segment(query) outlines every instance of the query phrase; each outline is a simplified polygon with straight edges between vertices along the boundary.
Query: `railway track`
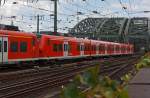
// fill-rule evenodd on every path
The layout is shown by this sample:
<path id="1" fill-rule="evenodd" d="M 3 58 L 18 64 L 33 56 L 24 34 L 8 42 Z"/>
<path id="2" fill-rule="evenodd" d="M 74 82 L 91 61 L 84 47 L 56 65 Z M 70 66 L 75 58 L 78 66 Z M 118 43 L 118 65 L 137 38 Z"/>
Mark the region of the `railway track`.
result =
<path id="1" fill-rule="evenodd" d="M 4 86 L 0 86 L 0 98 L 14 98 L 17 96 L 24 94 L 47 87 L 57 87 L 65 84 L 69 82 L 69 80 L 73 78 L 77 73 L 80 73 L 85 69 L 91 66 L 93 66 L 98 63 L 100 63 L 101 62 L 96 60 L 94 61 L 88 62 L 88 64 L 87 65 L 87 61 L 83 63 L 77 63 L 72 66 L 63 67 L 61 68 L 51 69 L 47 69 L 44 71 L 38 71 L 34 73 L 24 74 L 19 76 L 15 76 L 13 77 L 14 79 L 17 77 L 23 76 L 26 79 L 24 79 L 20 81 L 14 81 L 14 83 L 10 84 L 5 84 Z M 116 62 L 116 63 L 109 65 L 102 65 L 100 74 L 105 75 L 107 75 L 113 78 L 117 78 L 116 79 L 122 75 L 127 71 L 131 70 L 133 66 L 132 65 L 137 62 L 138 56 L 133 56 L 131 57 L 126 58 L 122 58 L 115 60 L 109 61 L 109 63 Z M 5 79 L 5 80 L 9 80 L 11 78 L 7 79 L 6 78 L 0 76 L 0 80 Z M 8 76 L 8 74 L 6 75 L 5 73 L 5 76 Z M 30 77 L 31 78 L 26 78 L 28 77 Z M 127 61 L 128 59 L 128 63 Z M 124 72 L 123 70 L 124 68 Z M 119 61 L 121 62 L 118 62 Z M 35 76 L 37 77 L 34 77 Z"/>
<path id="2" fill-rule="evenodd" d="M 61 71 L 56 72 L 58 73 L 52 73 L 52 74 L 40 77 L 30 80 L 16 83 L 14 84 L 1 87 L 0 91 L 0 95 L 4 94 L 5 92 L 5 95 L 4 96 L 0 96 L 0 98 L 10 98 L 17 94 L 20 94 L 31 91 L 38 89 L 42 87 L 48 86 L 52 87 L 53 86 L 59 86 L 64 84 L 65 83 L 69 82 L 69 79 L 73 77 L 76 74 L 82 71 L 84 67 L 85 68 L 91 66 L 89 65 L 87 66 L 77 67 L 69 69 L 65 69 L 64 71 L 64 69 Z M 17 92 L 16 89 L 17 89 L 19 88 L 19 89 Z M 28 88 L 25 87 L 30 87 Z M 7 91 L 7 95 L 6 93 Z"/>
<path id="3" fill-rule="evenodd" d="M 4 73 L 0 73 L 0 81 L 3 82 L 7 83 L 7 82 L 11 80 L 15 80 L 21 78 L 34 77 L 39 75 L 43 75 L 52 73 L 56 73 L 60 71 L 65 70 L 70 68 L 70 69 L 77 66 L 84 66 L 88 64 L 86 63 L 90 64 L 94 64 L 93 65 L 96 63 L 101 63 L 108 62 L 110 63 L 117 62 L 117 60 L 123 60 L 127 57 L 123 58 L 116 58 L 118 59 L 114 58 L 111 58 L 103 60 L 99 60 L 87 61 L 79 62 L 68 64 L 66 64 L 61 67 L 52 68 L 50 67 L 46 67 L 30 69 L 18 71 L 13 71 Z"/>
<path id="4" fill-rule="evenodd" d="M 125 62 L 127 61 L 113 64 L 108 67 L 109 66 L 104 66 L 102 72 L 101 70 L 100 74 L 106 75 L 112 78 L 113 79 L 120 80 L 120 77 L 124 75 L 128 72 L 132 70 L 133 70 L 134 66 L 130 66 L 133 65 L 136 63 L 137 63 L 138 59 L 138 57 L 134 59 L 129 60 L 131 61 Z M 59 97 L 61 93 L 61 91 L 60 91 L 56 93 L 55 92 L 53 96 L 47 98 L 59 98 Z M 86 92 L 91 88 L 84 88 L 83 86 L 82 90 L 83 88 L 82 92 Z M 115 66 L 115 67 L 112 66 L 116 65 Z M 121 65 L 123 66 L 120 66 Z"/>

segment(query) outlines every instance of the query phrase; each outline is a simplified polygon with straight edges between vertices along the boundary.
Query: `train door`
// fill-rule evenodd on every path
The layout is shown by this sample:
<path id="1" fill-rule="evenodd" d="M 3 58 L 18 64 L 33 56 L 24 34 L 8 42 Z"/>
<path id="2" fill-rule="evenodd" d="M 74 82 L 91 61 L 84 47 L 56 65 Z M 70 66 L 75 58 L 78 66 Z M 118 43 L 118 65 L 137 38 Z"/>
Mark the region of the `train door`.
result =
<path id="1" fill-rule="evenodd" d="M 0 61 L 1 63 L 6 62 L 8 62 L 8 37 L 0 37 Z"/>
<path id="2" fill-rule="evenodd" d="M 104 47 L 104 51 L 105 53 L 103 54 L 107 55 L 109 52 L 108 53 L 109 48 L 108 50 L 108 44 L 105 44 Z"/>
<path id="3" fill-rule="evenodd" d="M 64 46 L 63 44 L 64 50 L 64 57 L 67 57 L 68 55 L 68 51 L 69 47 L 68 42 L 64 42 Z"/>
<path id="4" fill-rule="evenodd" d="M 122 45 L 120 45 L 120 54 L 122 54 Z"/>
<path id="5" fill-rule="evenodd" d="M 99 55 L 99 44 L 96 44 L 96 55 Z"/>
<path id="6" fill-rule="evenodd" d="M 80 46 L 80 55 L 83 56 L 84 54 L 84 43 L 81 43 Z"/>
<path id="7" fill-rule="evenodd" d="M 114 49 L 113 54 L 117 54 L 116 49 L 116 45 L 113 45 L 113 49 L 114 47 L 113 51 Z"/>

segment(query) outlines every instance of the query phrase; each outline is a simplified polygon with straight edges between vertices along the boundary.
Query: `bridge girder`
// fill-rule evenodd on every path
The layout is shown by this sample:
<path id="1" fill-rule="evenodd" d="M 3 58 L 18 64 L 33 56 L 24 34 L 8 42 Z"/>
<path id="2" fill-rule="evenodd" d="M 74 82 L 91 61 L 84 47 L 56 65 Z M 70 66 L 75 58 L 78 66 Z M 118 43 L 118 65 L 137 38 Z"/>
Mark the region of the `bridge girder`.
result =
<path id="1" fill-rule="evenodd" d="M 135 46 L 136 47 L 138 46 L 139 49 L 136 50 L 138 50 L 141 48 L 139 47 L 143 47 L 147 50 L 150 50 L 150 23 L 149 18 L 145 17 L 129 18 L 120 18 L 116 17 L 118 18 L 87 18 L 78 23 L 76 26 L 69 31 L 71 35 L 78 37 L 85 38 L 100 40 L 109 41 L 120 42 L 129 43 L 133 43 Z"/>

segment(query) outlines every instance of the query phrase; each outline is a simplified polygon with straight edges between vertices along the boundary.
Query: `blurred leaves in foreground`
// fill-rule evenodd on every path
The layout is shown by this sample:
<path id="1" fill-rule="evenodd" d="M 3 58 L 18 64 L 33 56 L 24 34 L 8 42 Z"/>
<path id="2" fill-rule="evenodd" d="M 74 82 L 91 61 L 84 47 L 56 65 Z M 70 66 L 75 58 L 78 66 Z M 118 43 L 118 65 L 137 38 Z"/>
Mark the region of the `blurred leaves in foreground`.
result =
<path id="1" fill-rule="evenodd" d="M 136 65 L 136 70 L 138 71 L 142 68 L 146 67 L 150 67 L 150 53 L 145 54 L 147 55 L 142 56 L 138 63 Z"/>
<path id="2" fill-rule="evenodd" d="M 129 98 L 128 94 L 127 87 L 114 80 L 112 80 L 108 77 L 99 77 L 99 67 L 97 66 L 95 67 L 88 68 L 85 72 L 84 71 L 81 75 L 77 75 L 72 82 L 65 87 L 63 87 L 62 91 L 61 98 Z"/>

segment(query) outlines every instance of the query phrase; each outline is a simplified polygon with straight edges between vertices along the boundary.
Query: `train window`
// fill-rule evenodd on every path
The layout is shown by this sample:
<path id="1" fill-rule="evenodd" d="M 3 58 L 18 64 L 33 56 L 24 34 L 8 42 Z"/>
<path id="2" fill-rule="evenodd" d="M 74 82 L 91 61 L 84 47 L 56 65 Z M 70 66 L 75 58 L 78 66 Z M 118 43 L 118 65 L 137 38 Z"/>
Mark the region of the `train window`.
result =
<path id="1" fill-rule="evenodd" d="M 47 40 L 47 45 L 50 45 L 50 39 Z"/>
<path id="2" fill-rule="evenodd" d="M 66 44 L 64 44 L 64 51 L 66 51 Z"/>
<path id="3" fill-rule="evenodd" d="M 91 46 L 89 45 L 88 47 L 88 51 L 90 51 L 91 50 Z"/>
<path id="4" fill-rule="evenodd" d="M 103 51 L 108 50 L 107 46 L 105 45 L 103 45 Z"/>
<path id="5" fill-rule="evenodd" d="M 64 52 L 66 48 L 65 49 L 66 45 L 64 43 Z"/>
<path id="6" fill-rule="evenodd" d="M 62 44 L 59 44 L 58 49 L 60 51 L 62 51 Z"/>
<path id="7" fill-rule="evenodd" d="M 53 51 L 57 52 L 57 44 L 54 44 L 53 47 Z"/>
<path id="8" fill-rule="evenodd" d="M 62 49 L 61 44 L 60 44 L 58 45 L 57 46 L 57 51 L 61 51 L 61 47 Z"/>
<path id="9" fill-rule="evenodd" d="M 80 45 L 78 43 L 77 48 L 77 50 L 80 51 Z"/>
<path id="10" fill-rule="evenodd" d="M 64 44 L 64 51 L 68 51 L 69 47 L 68 44 Z"/>
<path id="11" fill-rule="evenodd" d="M 85 44 L 84 51 L 87 51 L 87 48 Z"/>
<path id="12" fill-rule="evenodd" d="M 114 45 L 112 45 L 112 51 L 114 51 Z"/>
<path id="13" fill-rule="evenodd" d="M 120 46 L 118 46 L 118 51 L 120 51 Z"/>
<path id="14" fill-rule="evenodd" d="M 86 51 L 88 51 L 88 44 L 86 47 Z"/>
<path id="15" fill-rule="evenodd" d="M 82 51 L 84 51 L 83 46 L 82 44 L 80 47 L 81 52 Z"/>
<path id="16" fill-rule="evenodd" d="M 92 46 L 92 51 L 94 51 L 94 46 Z"/>
<path id="17" fill-rule="evenodd" d="M 84 51 L 84 45 L 82 45 L 82 51 Z"/>
<path id="18" fill-rule="evenodd" d="M 7 41 L 4 41 L 4 52 L 7 52 Z"/>
<path id="19" fill-rule="evenodd" d="M 110 45 L 110 50 L 113 51 L 113 45 Z"/>
<path id="20" fill-rule="evenodd" d="M 32 40 L 32 45 L 35 46 L 35 39 Z"/>
<path id="21" fill-rule="evenodd" d="M 99 47 L 99 51 L 103 51 L 104 49 L 104 45 L 100 45 Z"/>
<path id="22" fill-rule="evenodd" d="M 88 51 L 88 44 L 86 47 L 86 51 Z"/>
<path id="23" fill-rule="evenodd" d="M 123 52 L 125 50 L 123 46 L 121 49 Z"/>
<path id="24" fill-rule="evenodd" d="M 72 50 L 71 45 L 70 43 L 68 46 L 68 51 L 71 51 Z"/>
<path id="25" fill-rule="evenodd" d="M 80 50 L 83 51 L 83 49 L 81 48 L 83 48 L 81 44 L 80 46 Z"/>
<path id="26" fill-rule="evenodd" d="M 94 51 L 96 51 L 96 46 L 94 44 Z"/>
<path id="27" fill-rule="evenodd" d="M 85 45 L 85 49 L 83 50 L 88 51 L 88 47 L 89 46 Z"/>
<path id="28" fill-rule="evenodd" d="M 99 45 L 96 46 L 96 51 L 99 51 Z"/>
<path id="29" fill-rule="evenodd" d="M 64 48 L 64 52 L 66 49 L 66 45 L 64 43 L 64 47 L 63 45 Z"/>
<path id="30" fill-rule="evenodd" d="M 85 46 L 83 45 L 83 52 L 85 49 L 84 50 Z"/>
<path id="31" fill-rule="evenodd" d="M 116 46 L 116 51 L 119 51 L 119 46 Z"/>
<path id="32" fill-rule="evenodd" d="M 66 51 L 70 50 L 69 49 L 69 45 L 67 43 L 66 45 Z"/>
<path id="33" fill-rule="evenodd" d="M 11 42 L 10 47 L 11 52 L 18 52 L 18 42 Z"/>
<path id="34" fill-rule="evenodd" d="M 27 42 L 21 42 L 20 45 L 20 52 L 27 52 Z"/>
<path id="35" fill-rule="evenodd" d="M 65 51 L 67 51 L 67 44 L 65 44 Z"/>
<path id="36" fill-rule="evenodd" d="M 91 46 L 87 45 L 87 51 L 90 51 L 90 47 Z"/>
<path id="37" fill-rule="evenodd" d="M 92 47 L 92 51 L 96 51 L 96 46 L 94 44 Z"/>
<path id="38" fill-rule="evenodd" d="M 128 47 L 128 51 L 130 51 L 130 47 Z"/>
<path id="39" fill-rule="evenodd" d="M 0 41 L 0 52 L 2 52 L 2 41 Z"/>

